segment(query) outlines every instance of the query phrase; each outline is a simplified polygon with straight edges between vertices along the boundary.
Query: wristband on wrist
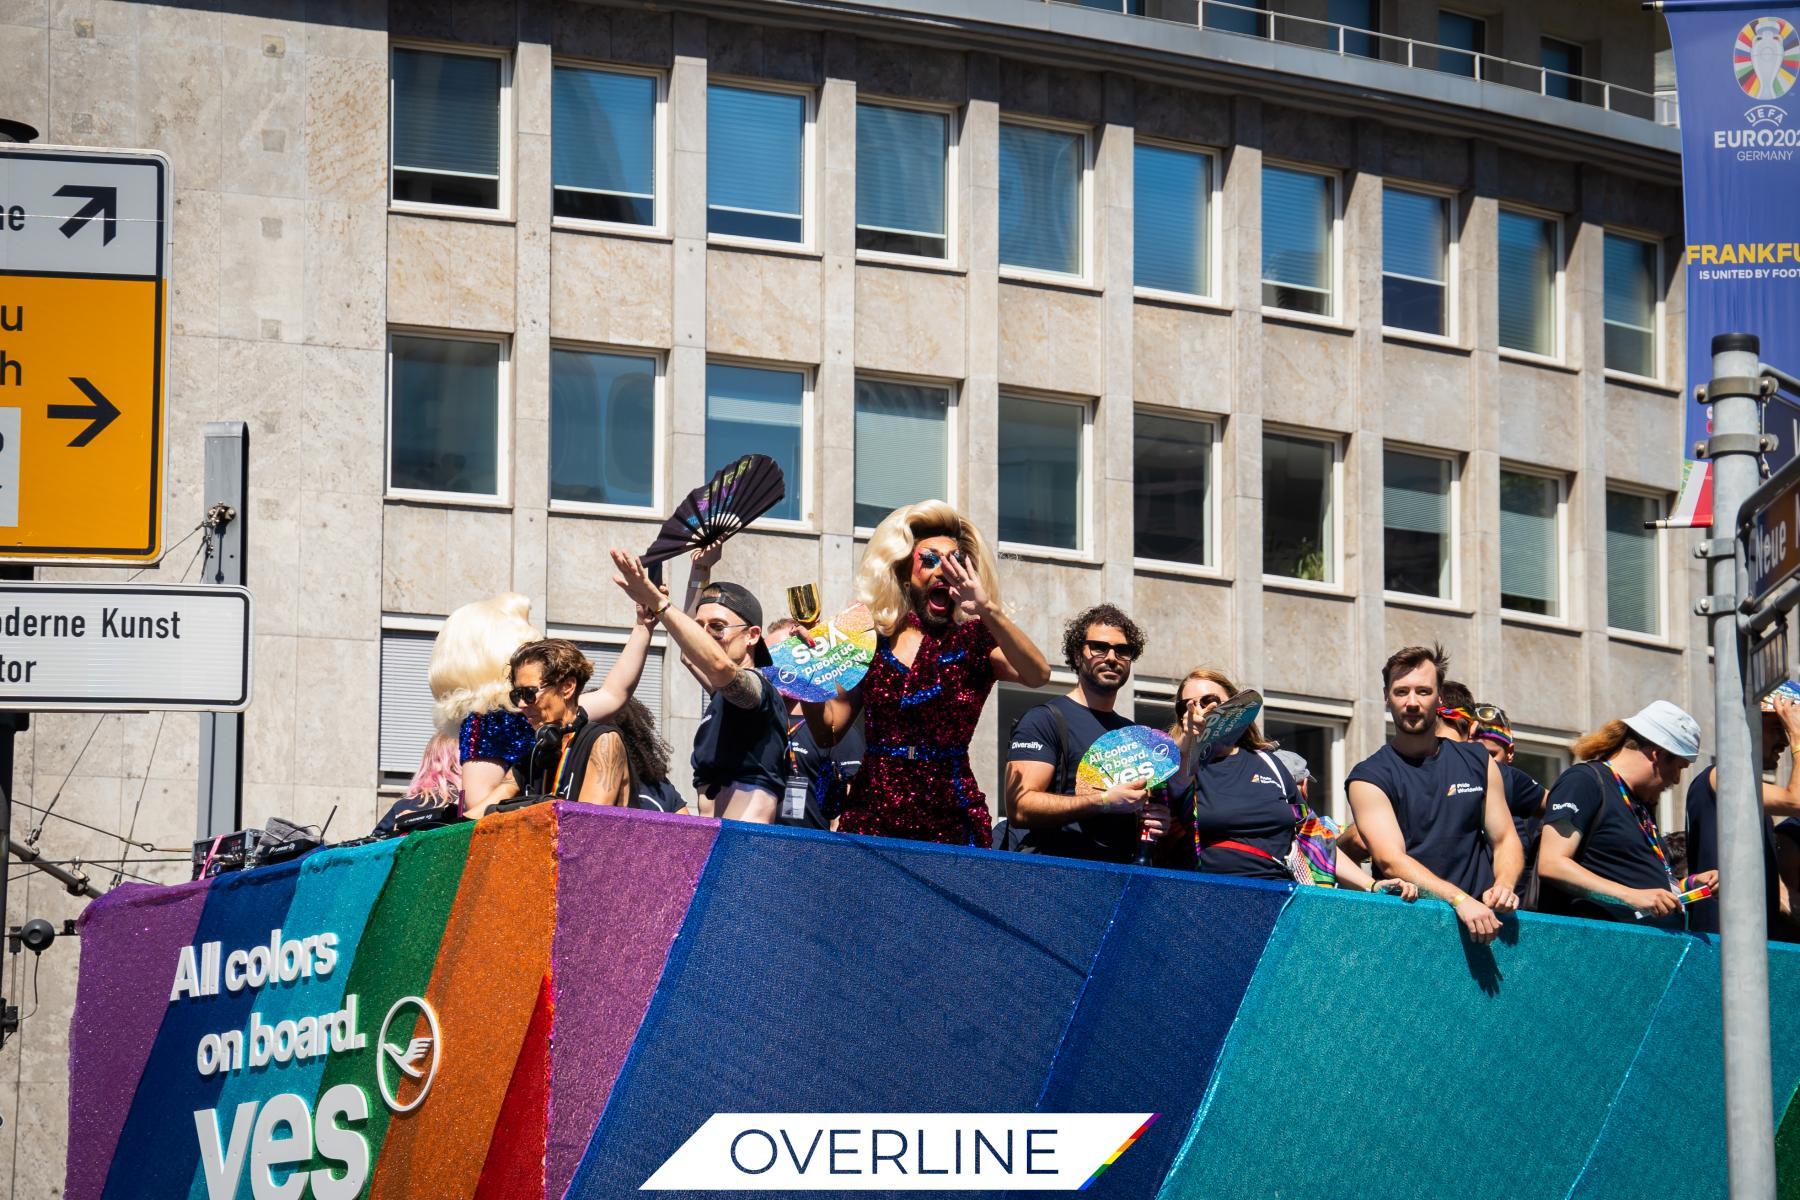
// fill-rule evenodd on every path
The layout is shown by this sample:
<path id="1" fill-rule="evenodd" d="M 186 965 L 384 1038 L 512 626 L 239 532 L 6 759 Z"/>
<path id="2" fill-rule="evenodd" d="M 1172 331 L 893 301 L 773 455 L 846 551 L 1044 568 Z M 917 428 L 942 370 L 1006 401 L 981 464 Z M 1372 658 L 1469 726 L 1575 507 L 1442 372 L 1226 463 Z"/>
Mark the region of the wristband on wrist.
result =
<path id="1" fill-rule="evenodd" d="M 1468 899 L 1466 894 L 1459 892 L 1449 902 L 1453 910 L 1457 909 L 1464 900 Z"/>
<path id="2" fill-rule="evenodd" d="M 671 600 L 665 596 L 661 602 L 650 614 L 653 619 L 661 617 L 671 606 Z"/>

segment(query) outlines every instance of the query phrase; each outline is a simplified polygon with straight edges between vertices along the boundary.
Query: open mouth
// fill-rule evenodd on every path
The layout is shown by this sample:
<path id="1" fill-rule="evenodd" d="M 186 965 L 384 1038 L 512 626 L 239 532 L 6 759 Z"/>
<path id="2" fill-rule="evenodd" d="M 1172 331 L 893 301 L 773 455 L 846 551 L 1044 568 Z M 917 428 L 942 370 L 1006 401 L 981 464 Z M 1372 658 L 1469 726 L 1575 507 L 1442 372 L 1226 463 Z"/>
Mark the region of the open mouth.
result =
<path id="1" fill-rule="evenodd" d="M 928 589 L 924 599 L 925 612 L 934 620 L 943 620 L 948 618 L 953 607 L 949 587 L 942 585 L 934 585 Z"/>

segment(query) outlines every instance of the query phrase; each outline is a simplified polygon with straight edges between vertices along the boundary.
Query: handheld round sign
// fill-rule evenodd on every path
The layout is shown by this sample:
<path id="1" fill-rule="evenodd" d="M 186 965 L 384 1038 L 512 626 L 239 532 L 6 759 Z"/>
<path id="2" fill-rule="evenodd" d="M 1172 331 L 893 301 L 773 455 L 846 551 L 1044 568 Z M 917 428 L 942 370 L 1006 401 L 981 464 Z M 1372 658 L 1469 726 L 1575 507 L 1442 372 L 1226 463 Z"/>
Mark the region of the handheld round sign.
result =
<path id="1" fill-rule="evenodd" d="M 1263 703 L 1262 694 L 1252 689 L 1246 689 L 1217 704 L 1208 712 L 1189 752 L 1192 762 L 1205 763 L 1221 748 L 1234 744 L 1257 718 Z"/>
<path id="2" fill-rule="evenodd" d="M 1179 767 L 1180 753 L 1174 740 L 1159 730 L 1144 726 L 1134 725 L 1108 731 L 1095 741 L 1078 764 L 1076 781 L 1078 791 L 1084 793 L 1103 792 L 1118 784 L 1141 781 L 1148 787 L 1156 787 L 1167 781 Z"/>
<path id="3" fill-rule="evenodd" d="M 771 665 L 762 669 L 766 678 L 789 700 L 823 702 L 833 698 L 840 687 L 847 691 L 861 682 L 873 658 L 877 641 L 872 617 L 865 605 L 855 604 L 838 614 L 828 625 L 815 626 L 804 638 L 797 634 L 770 648 Z"/>

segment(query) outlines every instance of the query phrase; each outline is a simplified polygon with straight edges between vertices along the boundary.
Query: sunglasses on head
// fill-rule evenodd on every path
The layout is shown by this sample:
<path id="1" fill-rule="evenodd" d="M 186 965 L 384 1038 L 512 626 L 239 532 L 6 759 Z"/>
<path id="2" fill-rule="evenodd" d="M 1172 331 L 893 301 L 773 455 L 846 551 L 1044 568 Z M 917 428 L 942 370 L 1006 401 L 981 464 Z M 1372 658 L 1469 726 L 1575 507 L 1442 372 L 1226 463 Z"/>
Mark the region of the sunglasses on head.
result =
<path id="1" fill-rule="evenodd" d="M 1138 652 L 1129 643 L 1108 641 L 1093 639 L 1085 639 L 1083 645 L 1086 651 L 1092 658 L 1099 659 L 1113 655 L 1126 662 L 1134 661 Z"/>
<path id="2" fill-rule="evenodd" d="M 914 556 L 919 567 L 928 570 L 937 568 L 946 558 L 952 558 L 960 564 L 966 563 L 967 559 L 965 554 L 960 550 L 955 550 L 945 554 L 933 548 L 919 548 Z"/>
<path id="3" fill-rule="evenodd" d="M 1471 710 L 1476 720 L 1485 724 L 1501 724 L 1510 726 L 1506 713 L 1500 707 L 1489 704 L 1477 704 Z"/>

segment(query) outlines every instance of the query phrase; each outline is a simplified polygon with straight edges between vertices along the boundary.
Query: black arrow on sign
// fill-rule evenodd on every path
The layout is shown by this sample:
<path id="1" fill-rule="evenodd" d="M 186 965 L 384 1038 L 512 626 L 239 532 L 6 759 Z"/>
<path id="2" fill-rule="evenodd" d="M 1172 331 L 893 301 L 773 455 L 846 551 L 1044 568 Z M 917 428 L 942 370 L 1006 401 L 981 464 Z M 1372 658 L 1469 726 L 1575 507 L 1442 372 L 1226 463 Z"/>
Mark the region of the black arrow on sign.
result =
<path id="1" fill-rule="evenodd" d="M 61 234 L 70 239 L 95 217 L 102 217 L 102 241 L 104 246 L 115 238 L 118 206 L 116 187 L 66 185 L 54 193 L 60 197 L 85 197 L 90 201 L 60 226 Z"/>
<path id="2" fill-rule="evenodd" d="M 93 385 L 85 378 L 71 377 L 70 382 L 77 386 L 89 400 L 90 404 L 49 405 L 47 417 L 54 420 L 66 419 L 89 420 L 90 424 L 73 438 L 69 447 L 85 447 L 119 415 L 119 410 Z"/>

